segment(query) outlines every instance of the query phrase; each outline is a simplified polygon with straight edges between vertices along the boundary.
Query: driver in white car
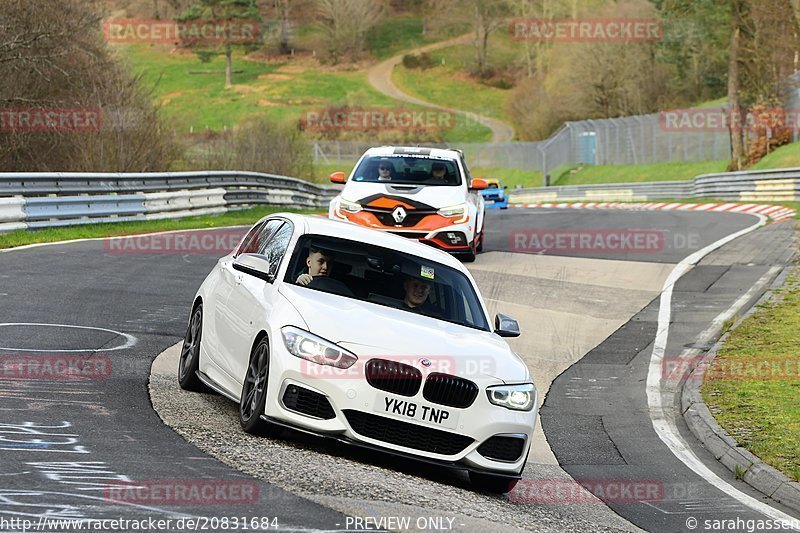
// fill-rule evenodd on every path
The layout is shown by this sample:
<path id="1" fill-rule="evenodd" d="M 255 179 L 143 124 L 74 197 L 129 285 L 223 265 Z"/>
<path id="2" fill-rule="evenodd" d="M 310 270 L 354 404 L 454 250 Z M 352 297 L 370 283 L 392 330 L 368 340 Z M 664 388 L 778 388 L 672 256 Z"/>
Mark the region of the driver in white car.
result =
<path id="1" fill-rule="evenodd" d="M 328 277 L 332 269 L 332 265 L 334 258 L 334 254 L 326 250 L 311 246 L 309 250 L 309 254 L 306 263 L 308 268 L 308 272 L 299 275 L 296 281 L 298 285 L 306 286 L 312 282 L 315 277 Z"/>

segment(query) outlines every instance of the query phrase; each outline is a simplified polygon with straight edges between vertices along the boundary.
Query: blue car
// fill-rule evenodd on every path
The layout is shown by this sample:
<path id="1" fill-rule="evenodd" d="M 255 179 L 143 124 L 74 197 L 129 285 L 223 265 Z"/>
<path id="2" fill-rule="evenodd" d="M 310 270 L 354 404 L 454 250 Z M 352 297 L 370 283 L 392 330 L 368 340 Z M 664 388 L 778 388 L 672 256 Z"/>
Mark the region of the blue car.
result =
<path id="1" fill-rule="evenodd" d="M 488 183 L 487 188 L 480 191 L 484 199 L 486 208 L 493 208 L 508 209 L 508 196 L 506 192 L 507 187 L 504 187 L 498 179 L 489 178 L 484 180 Z"/>

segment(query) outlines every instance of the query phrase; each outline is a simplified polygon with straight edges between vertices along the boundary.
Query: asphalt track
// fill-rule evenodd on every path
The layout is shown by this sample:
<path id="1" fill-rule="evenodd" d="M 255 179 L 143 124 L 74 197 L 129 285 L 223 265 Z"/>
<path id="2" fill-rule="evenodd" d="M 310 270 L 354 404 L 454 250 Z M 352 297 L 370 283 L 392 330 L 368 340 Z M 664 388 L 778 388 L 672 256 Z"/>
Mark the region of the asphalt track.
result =
<path id="1" fill-rule="evenodd" d="M 0 473 L 0 519 L 83 518 L 178 518 L 190 516 L 276 517 L 281 530 L 339 529 L 344 522 L 343 514 L 244 475 L 203 453 L 163 425 L 149 403 L 147 380 L 152 358 L 183 337 L 191 297 L 220 254 L 115 253 L 99 240 L 0 253 L 0 355 L 9 358 L 92 356 L 107 372 L 92 379 L 18 379 L 4 375 L 0 381 L 0 447 L 4 458 Z M 653 340 L 657 299 L 553 382 L 542 412 L 543 426 L 558 463 L 574 477 L 585 479 L 657 480 L 665 490 L 656 502 L 607 503 L 615 511 L 644 530 L 686 531 L 686 518 L 760 517 L 691 472 L 659 441 L 648 418 L 644 386 L 648 348 Z M 511 210 L 489 213 L 486 250 L 493 251 L 673 264 L 704 246 L 752 224 L 755 218 L 735 214 L 658 212 Z M 670 353 L 695 340 L 707 324 L 773 267 L 783 265 L 788 259 L 790 227 L 785 223 L 757 230 L 712 254 L 676 284 Z M 235 505 L 168 505 L 137 500 L 110 502 L 109 483 L 169 480 L 253 482 L 258 497 Z M 531 234 L 545 230 L 563 235 L 592 231 L 603 236 L 626 231 L 660 232 L 663 238 L 652 246 L 628 250 L 595 247 L 571 248 L 563 245 L 545 249 L 531 247 Z M 745 492 L 749 491 L 696 444 L 692 448 L 713 471 Z M 59 324 L 103 329 L 58 328 Z"/>

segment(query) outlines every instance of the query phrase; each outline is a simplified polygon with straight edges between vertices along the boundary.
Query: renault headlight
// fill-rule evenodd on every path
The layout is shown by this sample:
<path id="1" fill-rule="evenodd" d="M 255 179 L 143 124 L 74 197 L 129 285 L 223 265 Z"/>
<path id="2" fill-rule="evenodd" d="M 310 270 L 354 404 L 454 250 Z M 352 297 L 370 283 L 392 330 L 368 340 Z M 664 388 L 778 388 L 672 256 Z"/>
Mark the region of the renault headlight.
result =
<path id="1" fill-rule="evenodd" d="M 361 211 L 362 207 L 360 204 L 346 200 L 343 198 L 339 198 L 339 210 L 350 213 L 356 213 Z"/>
<path id="2" fill-rule="evenodd" d="M 293 326 L 286 326 L 281 329 L 284 342 L 288 351 L 295 356 L 321 365 L 333 366 L 342 369 L 347 369 L 357 362 L 357 356 L 333 343 L 304 330 Z"/>
<path id="3" fill-rule="evenodd" d="M 457 218 L 452 223 L 463 223 L 469 220 L 468 209 L 468 205 L 465 203 L 456 205 L 442 208 L 437 211 L 439 215 L 450 218 Z"/>
<path id="4" fill-rule="evenodd" d="M 536 406 L 537 395 L 537 391 L 532 383 L 517 385 L 504 385 L 488 387 L 487 392 L 489 400 L 492 404 L 507 408 L 512 410 L 529 411 Z"/>
<path id="5" fill-rule="evenodd" d="M 467 203 L 442 208 L 438 210 L 438 214 L 447 217 L 460 217 L 465 215 L 467 211 Z"/>

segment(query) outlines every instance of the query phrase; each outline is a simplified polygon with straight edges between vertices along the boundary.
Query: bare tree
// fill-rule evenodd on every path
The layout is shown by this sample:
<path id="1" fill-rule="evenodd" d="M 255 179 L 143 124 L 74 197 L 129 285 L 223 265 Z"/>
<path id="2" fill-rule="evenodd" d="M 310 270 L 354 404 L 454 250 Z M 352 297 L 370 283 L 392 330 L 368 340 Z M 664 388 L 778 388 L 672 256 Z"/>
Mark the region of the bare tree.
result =
<path id="1" fill-rule="evenodd" d="M 507 18 L 511 12 L 510 5 L 507 0 L 467 0 L 467 8 L 471 11 L 475 37 L 474 41 L 477 75 L 486 76 L 489 72 L 488 50 L 489 46 L 489 36 L 495 31 L 506 24 Z"/>
<path id="2" fill-rule="evenodd" d="M 385 15 L 385 6 L 382 2 L 373 0 L 316 0 L 318 17 L 325 36 L 325 45 L 331 60 L 335 63 L 340 62 L 348 53 L 353 60 L 362 51 L 368 31 L 378 24 Z"/>
<path id="3" fill-rule="evenodd" d="M 184 21 L 216 21 L 220 22 L 245 21 L 250 22 L 261 21 L 260 11 L 256 0 L 196 0 L 193 4 L 189 6 L 179 18 Z M 223 40 L 218 46 L 200 45 L 193 44 L 190 38 L 187 42 L 198 54 L 202 61 L 216 54 L 224 54 L 226 62 L 225 77 L 225 88 L 232 88 L 232 53 L 234 46 L 242 46 L 246 49 L 252 49 L 256 47 L 256 42 L 242 42 L 241 38 L 233 36 L 233 32 L 229 24 L 225 31 Z"/>
<path id="4" fill-rule="evenodd" d="M 257 116 L 246 119 L 232 130 L 228 130 L 208 146 L 206 152 L 212 154 L 201 161 L 197 160 L 191 162 L 193 166 L 209 169 L 224 170 L 242 170 L 263 172 L 291 176 L 311 176 L 311 156 L 306 140 L 296 126 L 286 122 L 278 122 L 266 116 Z"/>
<path id="5" fill-rule="evenodd" d="M 533 140 L 544 138 L 565 121 L 641 114 L 657 111 L 662 101 L 666 75 L 666 68 L 658 63 L 653 43 L 577 42 L 558 42 L 554 43 L 535 43 L 536 59 L 533 77 L 527 79 L 516 88 L 511 99 L 511 115 L 516 118 L 515 125 L 523 138 Z M 622 0 L 618 3 L 593 11 L 592 15 L 598 18 L 652 18 L 653 6 L 641 0 Z M 562 3 L 547 6 L 551 17 L 569 16 L 573 7 Z"/>
<path id="6" fill-rule="evenodd" d="M 23 112 L 31 115 L 79 110 L 96 118 L 92 127 L 85 129 L 64 128 L 58 124 L 36 131 L 21 124 L 7 126 L 0 134 L 0 169 L 20 171 L 138 171 L 167 169 L 175 154 L 175 146 L 150 102 L 150 95 L 143 92 L 137 80 L 130 77 L 112 57 L 103 41 L 97 38 L 100 31 L 100 18 L 92 1 L 80 0 L 6 0 L 0 26 L 0 66 L 4 74 L 0 79 L 0 106 L 3 112 Z"/>
<path id="7" fill-rule="evenodd" d="M 741 38 L 744 22 L 743 12 L 745 8 L 743 0 L 731 0 L 731 34 L 729 52 L 728 91 L 728 100 L 731 117 L 729 123 L 731 142 L 732 158 L 731 167 L 736 170 L 741 170 L 743 162 L 744 154 L 740 93 L 741 89 L 739 64 L 740 60 Z"/>

